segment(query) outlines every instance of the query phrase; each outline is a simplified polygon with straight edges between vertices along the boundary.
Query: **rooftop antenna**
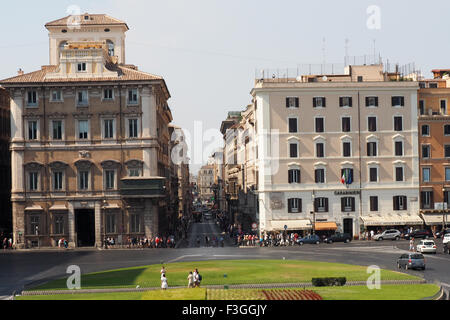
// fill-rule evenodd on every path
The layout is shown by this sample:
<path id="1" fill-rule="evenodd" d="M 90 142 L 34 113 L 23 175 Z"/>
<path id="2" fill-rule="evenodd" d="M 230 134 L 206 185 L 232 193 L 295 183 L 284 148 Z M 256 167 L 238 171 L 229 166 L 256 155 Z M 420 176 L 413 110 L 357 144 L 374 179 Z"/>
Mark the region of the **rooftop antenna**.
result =
<path id="1" fill-rule="evenodd" d="M 345 65 L 347 66 L 349 64 L 348 57 L 349 41 L 349 40 L 347 37 L 345 40 Z"/>
<path id="2" fill-rule="evenodd" d="M 323 39 L 323 44 L 322 48 L 323 54 L 323 65 L 325 68 L 326 60 L 326 40 L 324 36 Z"/>
<path id="3" fill-rule="evenodd" d="M 376 64 L 376 39 L 373 39 L 373 54 L 374 64 Z"/>

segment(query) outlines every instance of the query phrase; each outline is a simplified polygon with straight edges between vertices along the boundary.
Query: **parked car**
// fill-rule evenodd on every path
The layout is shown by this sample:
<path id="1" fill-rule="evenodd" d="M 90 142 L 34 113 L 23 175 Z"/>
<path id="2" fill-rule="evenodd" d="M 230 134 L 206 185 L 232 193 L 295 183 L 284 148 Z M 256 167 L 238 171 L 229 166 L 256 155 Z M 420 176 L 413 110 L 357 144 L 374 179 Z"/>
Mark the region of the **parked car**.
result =
<path id="1" fill-rule="evenodd" d="M 319 236 L 315 235 L 310 235 L 303 238 L 301 238 L 297 240 L 297 244 L 301 245 L 306 244 L 318 244 L 320 243 L 320 239 Z"/>
<path id="2" fill-rule="evenodd" d="M 422 229 L 418 230 L 414 230 L 410 233 L 405 234 L 405 239 L 416 238 L 422 238 L 427 239 L 432 237 L 433 236 L 430 230 Z"/>
<path id="3" fill-rule="evenodd" d="M 380 234 L 378 234 L 374 235 L 373 239 L 377 241 L 388 240 L 399 240 L 401 236 L 401 232 L 395 229 L 389 229 L 391 230 L 386 230 Z"/>
<path id="4" fill-rule="evenodd" d="M 435 244 L 434 240 L 421 240 L 419 244 L 416 247 L 416 251 L 422 253 L 432 253 L 436 254 L 437 248 L 436 244 Z"/>
<path id="5" fill-rule="evenodd" d="M 446 233 L 444 236 L 443 240 L 443 244 L 448 244 L 450 241 L 450 233 Z"/>
<path id="6" fill-rule="evenodd" d="M 343 242 L 347 243 L 350 242 L 352 240 L 352 236 L 350 234 L 346 233 L 337 233 L 333 235 L 324 239 L 324 243 Z"/>
<path id="7" fill-rule="evenodd" d="M 404 268 L 407 270 L 410 269 L 420 269 L 425 270 L 426 266 L 425 263 L 425 259 L 423 255 L 419 253 L 408 253 L 400 256 L 397 261 L 397 266 L 399 269 Z"/>

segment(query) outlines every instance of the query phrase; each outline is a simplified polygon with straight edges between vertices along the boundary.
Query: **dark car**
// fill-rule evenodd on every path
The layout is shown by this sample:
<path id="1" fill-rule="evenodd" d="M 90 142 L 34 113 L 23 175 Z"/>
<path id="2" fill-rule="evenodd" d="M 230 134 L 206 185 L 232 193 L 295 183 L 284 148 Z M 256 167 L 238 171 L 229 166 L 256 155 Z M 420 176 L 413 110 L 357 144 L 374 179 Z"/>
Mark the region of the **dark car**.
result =
<path id="1" fill-rule="evenodd" d="M 420 269 L 425 270 L 425 259 L 423 255 L 419 253 L 407 253 L 400 256 L 397 261 L 397 266 L 399 269 L 404 268 L 407 270 L 410 269 Z"/>
<path id="2" fill-rule="evenodd" d="M 297 242 L 299 245 L 308 244 L 319 244 L 321 241 L 319 237 L 320 236 L 314 235 L 310 235 L 303 238 L 298 239 Z"/>
<path id="3" fill-rule="evenodd" d="M 444 244 L 443 249 L 443 253 L 446 254 L 450 254 L 450 242 L 446 244 Z"/>
<path id="4" fill-rule="evenodd" d="M 343 242 L 347 243 L 351 241 L 352 240 L 352 236 L 350 234 L 346 233 L 337 233 L 329 237 L 325 238 L 324 242 L 327 243 L 339 242 Z"/>
<path id="5" fill-rule="evenodd" d="M 435 233 L 436 238 L 443 238 L 444 236 L 445 235 L 450 233 L 450 229 L 445 229 L 447 230 L 442 230 L 438 232 Z"/>
<path id="6" fill-rule="evenodd" d="M 418 238 L 422 238 L 427 239 L 433 237 L 432 231 L 424 229 L 419 229 L 421 230 L 415 230 L 410 233 L 405 234 L 405 239 Z"/>

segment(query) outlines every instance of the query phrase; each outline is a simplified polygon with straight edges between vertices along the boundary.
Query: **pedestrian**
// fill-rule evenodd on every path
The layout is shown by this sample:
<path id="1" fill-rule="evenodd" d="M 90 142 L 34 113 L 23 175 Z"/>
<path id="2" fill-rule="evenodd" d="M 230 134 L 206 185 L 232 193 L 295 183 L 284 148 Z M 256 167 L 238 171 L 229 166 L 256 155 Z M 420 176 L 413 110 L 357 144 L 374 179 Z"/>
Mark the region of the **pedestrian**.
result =
<path id="1" fill-rule="evenodd" d="M 414 251 L 414 238 L 411 238 L 410 240 L 409 249 L 410 251 Z"/>
<path id="2" fill-rule="evenodd" d="M 374 232 L 372 229 L 370 232 L 370 240 L 372 240 L 374 236 Z"/>
<path id="3" fill-rule="evenodd" d="M 194 286 L 194 277 L 192 271 L 190 271 L 187 278 L 188 280 L 188 288 L 193 288 Z"/>
<path id="4" fill-rule="evenodd" d="M 198 278 L 198 271 L 196 268 L 193 273 L 193 287 L 196 287 L 197 286 Z"/>
<path id="5" fill-rule="evenodd" d="M 161 274 L 165 274 L 166 272 L 165 268 L 163 265 L 162 268 L 160 271 Z"/>
<path id="6" fill-rule="evenodd" d="M 163 273 L 161 277 L 161 286 L 162 290 L 166 290 L 168 288 L 168 284 L 167 279 L 165 274 Z"/>

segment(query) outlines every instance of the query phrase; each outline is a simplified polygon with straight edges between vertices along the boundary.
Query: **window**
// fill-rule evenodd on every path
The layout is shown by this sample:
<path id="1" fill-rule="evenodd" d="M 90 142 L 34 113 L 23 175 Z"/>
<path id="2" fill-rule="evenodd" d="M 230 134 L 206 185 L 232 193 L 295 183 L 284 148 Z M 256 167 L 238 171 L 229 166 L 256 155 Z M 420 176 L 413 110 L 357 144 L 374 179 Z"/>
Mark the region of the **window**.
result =
<path id="1" fill-rule="evenodd" d="M 106 217 L 106 233 L 115 233 L 117 232 L 116 225 L 116 215 L 114 214 L 107 214 Z"/>
<path id="2" fill-rule="evenodd" d="M 115 171 L 113 170 L 106 170 L 105 173 L 105 188 L 108 189 L 114 189 L 115 187 Z"/>
<path id="3" fill-rule="evenodd" d="M 37 126 L 37 121 L 35 120 L 31 120 L 33 121 L 28 121 L 28 139 L 31 140 L 36 140 L 38 139 L 37 134 L 38 131 Z"/>
<path id="4" fill-rule="evenodd" d="M 403 156 L 403 142 L 401 141 L 396 141 L 395 144 L 395 156 Z"/>
<path id="5" fill-rule="evenodd" d="M 103 121 L 104 127 L 104 139 L 110 139 L 114 138 L 114 120 L 112 119 L 107 119 Z"/>
<path id="6" fill-rule="evenodd" d="M 351 118 L 349 117 L 343 117 L 342 120 L 342 132 L 350 132 L 351 130 Z"/>
<path id="7" fill-rule="evenodd" d="M 290 198 L 292 199 L 288 199 L 288 213 L 297 213 L 302 212 L 302 199 L 296 198 Z"/>
<path id="8" fill-rule="evenodd" d="M 403 129 L 403 117 L 399 116 L 395 116 L 394 119 L 394 131 L 402 131 Z"/>
<path id="9" fill-rule="evenodd" d="M 449 191 L 444 191 L 444 203 L 447 203 L 447 207 L 450 208 L 450 202 Z"/>
<path id="10" fill-rule="evenodd" d="M 288 171 L 288 182 L 291 183 L 300 183 L 300 170 L 298 169 L 292 169 Z"/>
<path id="11" fill-rule="evenodd" d="M 339 103 L 340 107 L 352 107 L 352 97 L 340 97 L 339 99 Z"/>
<path id="12" fill-rule="evenodd" d="M 79 139 L 88 139 L 89 129 L 89 124 L 88 120 L 80 120 L 78 121 Z"/>
<path id="13" fill-rule="evenodd" d="M 424 100 L 419 100 L 419 114 L 421 115 L 425 115 L 425 105 Z"/>
<path id="14" fill-rule="evenodd" d="M 394 196 L 393 199 L 394 204 L 393 206 L 393 210 L 397 210 L 395 211 L 402 210 L 407 210 L 407 197 L 405 196 Z"/>
<path id="15" fill-rule="evenodd" d="M 316 133 L 320 133 L 324 132 L 324 118 L 320 117 L 316 117 L 315 120 L 315 131 Z"/>
<path id="16" fill-rule="evenodd" d="M 28 91 L 27 94 L 27 106 L 37 106 L 37 92 L 35 91 Z"/>
<path id="17" fill-rule="evenodd" d="M 433 206 L 433 192 L 431 191 L 424 191 L 422 192 L 421 193 L 421 209 L 431 209 Z"/>
<path id="18" fill-rule="evenodd" d="M 296 133 L 297 131 L 297 118 L 289 118 L 289 132 L 292 133 Z"/>
<path id="19" fill-rule="evenodd" d="M 446 167 L 445 170 L 445 181 L 450 181 L 450 167 Z"/>
<path id="20" fill-rule="evenodd" d="M 315 169 L 315 182 L 318 183 L 325 183 L 325 169 L 321 168 L 317 169 Z"/>
<path id="21" fill-rule="evenodd" d="M 107 42 L 108 48 L 108 55 L 110 56 L 114 56 L 114 43 L 110 40 L 105 41 Z"/>
<path id="22" fill-rule="evenodd" d="M 447 115 L 447 100 L 440 100 L 440 107 L 441 115 Z"/>
<path id="23" fill-rule="evenodd" d="M 317 158 L 321 158 L 324 157 L 324 143 L 316 143 L 316 156 Z"/>
<path id="24" fill-rule="evenodd" d="M 444 135 L 446 136 L 450 135 L 450 125 L 444 125 Z"/>
<path id="25" fill-rule="evenodd" d="M 354 212 L 355 210 L 355 198 L 353 197 L 345 197 L 341 198 L 341 211 L 344 212 Z"/>
<path id="26" fill-rule="evenodd" d="M 403 167 L 395 167 L 395 172 L 396 178 L 395 176 L 395 181 L 399 182 L 404 181 L 404 178 Z"/>
<path id="27" fill-rule="evenodd" d="M 421 128 L 421 135 L 424 136 L 430 136 L 430 129 L 429 125 L 422 125 Z"/>
<path id="28" fill-rule="evenodd" d="M 290 157 L 293 158 L 297 158 L 298 156 L 298 144 L 296 143 L 292 143 L 288 146 L 290 146 Z"/>
<path id="29" fill-rule="evenodd" d="M 32 191 L 38 191 L 38 172 L 29 172 L 29 190 Z"/>
<path id="30" fill-rule="evenodd" d="M 79 190 L 83 191 L 89 189 L 89 172 L 87 171 L 80 171 L 79 174 Z"/>
<path id="31" fill-rule="evenodd" d="M 326 107 L 326 98 L 324 97 L 314 97 L 313 100 L 313 107 L 315 108 L 319 108 Z"/>
<path id="32" fill-rule="evenodd" d="M 437 88 L 438 86 L 438 84 L 436 83 L 429 83 L 429 88 Z"/>
<path id="33" fill-rule="evenodd" d="M 140 233 L 141 231 L 141 219 L 139 214 L 131 214 L 130 217 L 130 232 L 133 233 Z"/>
<path id="34" fill-rule="evenodd" d="M 430 182 L 430 176 L 431 168 L 422 168 L 422 181 L 425 182 Z"/>
<path id="35" fill-rule="evenodd" d="M 422 145 L 422 158 L 430 158 L 430 145 Z"/>
<path id="36" fill-rule="evenodd" d="M 376 196 L 370 196 L 370 211 L 378 211 L 378 197 Z"/>
<path id="37" fill-rule="evenodd" d="M 53 90 L 51 93 L 51 100 L 54 102 L 58 102 L 62 101 L 62 90 Z"/>
<path id="38" fill-rule="evenodd" d="M 378 168 L 374 167 L 370 167 L 372 168 L 369 168 L 369 172 L 370 178 L 369 176 L 370 180 L 368 181 L 373 182 L 378 182 Z"/>
<path id="39" fill-rule="evenodd" d="M 351 143 L 349 142 L 343 142 L 343 157 L 351 157 Z"/>
<path id="40" fill-rule="evenodd" d="M 368 131 L 372 132 L 377 131 L 377 118 L 375 117 L 368 117 Z"/>
<path id="41" fill-rule="evenodd" d="M 104 89 L 103 99 L 106 100 L 113 100 L 114 98 L 113 93 L 113 89 L 111 89 L 107 88 L 109 89 Z"/>
<path id="42" fill-rule="evenodd" d="M 140 175 L 140 169 L 136 168 L 132 168 L 130 169 L 129 170 L 129 177 L 139 177 Z"/>
<path id="43" fill-rule="evenodd" d="M 53 172 L 53 190 L 55 191 L 59 191 L 63 190 L 63 172 Z"/>
<path id="44" fill-rule="evenodd" d="M 88 104 L 88 92 L 87 90 L 77 91 L 77 106 L 87 106 Z"/>
<path id="45" fill-rule="evenodd" d="M 357 82 L 363 82 L 363 76 L 358 76 L 357 78 Z"/>
<path id="46" fill-rule="evenodd" d="M 84 63 L 78 63 L 77 67 L 77 71 L 80 72 L 86 72 L 86 63 L 82 62 Z"/>
<path id="47" fill-rule="evenodd" d="M 370 97 L 366 97 L 366 107 L 378 107 L 378 97 L 372 96 Z"/>
<path id="48" fill-rule="evenodd" d="M 53 140 L 61 140 L 62 138 L 62 121 L 60 120 L 55 120 L 53 121 L 52 122 L 53 133 L 52 136 Z"/>
<path id="49" fill-rule="evenodd" d="M 328 198 L 327 198 L 320 197 L 315 199 L 315 212 L 328 212 Z"/>
<path id="50" fill-rule="evenodd" d="M 30 233 L 34 235 L 38 235 L 39 233 L 40 221 L 40 217 L 36 215 L 32 215 L 34 216 L 30 216 Z"/>
<path id="51" fill-rule="evenodd" d="M 64 216 L 60 215 L 56 215 L 54 219 L 54 234 L 58 234 L 60 235 L 64 234 Z"/>
<path id="52" fill-rule="evenodd" d="M 404 97 L 402 96 L 393 96 L 392 99 L 392 106 L 395 107 L 404 106 Z"/>
<path id="53" fill-rule="evenodd" d="M 286 108 L 299 108 L 299 98 L 297 97 L 287 97 L 286 100 Z"/>
<path id="54" fill-rule="evenodd" d="M 129 138 L 138 138 L 138 119 L 130 119 L 128 120 L 129 126 Z"/>
<path id="55" fill-rule="evenodd" d="M 367 156 L 376 157 L 377 155 L 377 143 L 375 142 L 368 142 L 367 145 Z"/>
<path id="56" fill-rule="evenodd" d="M 450 145 L 444 145 L 444 157 L 446 158 L 450 158 Z"/>
<path id="57" fill-rule="evenodd" d="M 138 90 L 136 89 L 132 89 L 128 90 L 128 104 L 138 104 Z"/>

